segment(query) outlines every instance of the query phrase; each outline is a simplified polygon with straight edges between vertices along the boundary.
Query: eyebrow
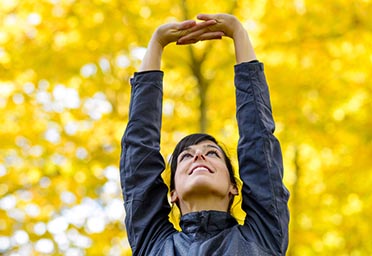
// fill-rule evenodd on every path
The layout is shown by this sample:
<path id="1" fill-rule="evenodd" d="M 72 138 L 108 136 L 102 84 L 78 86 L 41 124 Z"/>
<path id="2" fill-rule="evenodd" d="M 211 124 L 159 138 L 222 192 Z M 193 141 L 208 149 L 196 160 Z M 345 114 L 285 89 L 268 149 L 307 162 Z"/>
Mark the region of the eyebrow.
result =
<path id="1" fill-rule="evenodd" d="M 222 152 L 222 149 L 219 147 L 215 145 L 211 144 L 206 144 L 208 145 L 204 145 L 203 148 L 213 148 L 218 150 Z M 191 146 L 187 146 L 189 147 L 185 147 L 181 152 L 192 150 Z"/>

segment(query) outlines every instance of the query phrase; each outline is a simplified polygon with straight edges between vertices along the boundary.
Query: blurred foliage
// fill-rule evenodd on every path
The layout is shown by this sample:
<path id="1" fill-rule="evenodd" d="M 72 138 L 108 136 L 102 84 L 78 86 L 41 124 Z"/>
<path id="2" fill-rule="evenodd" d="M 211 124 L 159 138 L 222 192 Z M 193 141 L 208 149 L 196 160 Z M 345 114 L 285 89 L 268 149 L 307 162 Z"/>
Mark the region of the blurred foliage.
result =
<path id="1" fill-rule="evenodd" d="M 277 1 L 273 0 L 197 1 L 184 1 L 52 0 L 6 0 L 0 2 L 0 114 L 2 118 L 0 136 L 0 253 L 6 255 L 130 255 L 123 219 L 125 215 L 122 202 L 118 172 L 120 141 L 127 119 L 130 92 L 129 79 L 138 66 L 150 36 L 156 26 L 169 21 L 195 17 L 197 13 L 229 12 L 239 17 L 249 32 L 259 58 L 264 63 L 270 87 L 274 116 L 277 123 L 276 133 L 282 144 L 285 166 L 285 182 L 291 192 L 290 208 L 291 212 L 289 255 L 372 255 L 372 245 L 369 238 L 371 231 L 372 143 L 371 102 L 372 38 L 371 0 Z M 212 134 L 224 142 L 234 160 L 237 135 L 233 81 L 234 52 L 231 40 L 198 43 L 194 46 L 167 46 L 162 67 L 165 72 L 164 112 L 162 138 L 162 153 L 167 158 L 178 140 L 186 134 L 203 130 Z"/>

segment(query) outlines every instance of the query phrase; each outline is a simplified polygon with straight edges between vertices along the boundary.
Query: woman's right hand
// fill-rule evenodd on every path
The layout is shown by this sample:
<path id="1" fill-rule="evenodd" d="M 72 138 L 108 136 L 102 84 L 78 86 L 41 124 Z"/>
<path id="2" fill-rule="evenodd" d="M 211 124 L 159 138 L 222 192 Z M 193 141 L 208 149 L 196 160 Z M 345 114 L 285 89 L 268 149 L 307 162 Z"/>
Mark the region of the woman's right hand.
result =
<path id="1" fill-rule="evenodd" d="M 233 39 L 236 34 L 236 33 L 240 32 L 241 29 L 244 29 L 241 23 L 234 15 L 222 13 L 218 13 L 220 14 L 201 14 L 197 15 L 198 20 L 203 20 L 204 22 L 212 20 L 216 20 L 216 25 L 210 28 L 211 30 L 216 31 L 220 31 L 224 33 L 224 35 Z"/>
<path id="2" fill-rule="evenodd" d="M 196 17 L 204 22 L 201 23 L 206 22 L 215 21 L 215 23 L 203 30 L 199 30 L 186 34 L 177 42 L 181 43 L 188 42 L 192 40 L 209 40 L 215 38 L 210 38 L 210 35 L 217 33 L 220 33 L 220 35 L 228 37 L 235 39 L 239 33 L 246 33 L 242 25 L 238 19 L 234 16 L 229 14 L 219 13 L 221 14 L 200 14 Z"/>

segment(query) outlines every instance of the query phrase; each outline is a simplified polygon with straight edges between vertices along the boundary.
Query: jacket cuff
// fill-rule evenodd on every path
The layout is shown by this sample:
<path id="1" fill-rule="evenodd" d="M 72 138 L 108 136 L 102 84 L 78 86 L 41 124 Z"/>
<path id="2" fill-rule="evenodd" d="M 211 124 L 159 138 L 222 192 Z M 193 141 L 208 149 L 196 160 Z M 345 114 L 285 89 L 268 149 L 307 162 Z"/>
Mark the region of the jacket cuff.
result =
<path id="1" fill-rule="evenodd" d="M 234 66 L 235 72 L 250 71 L 264 71 L 264 67 L 263 63 L 262 63 L 257 60 L 252 60 L 254 61 L 239 63 L 241 64 L 237 64 Z"/>
<path id="2" fill-rule="evenodd" d="M 149 82 L 160 81 L 162 80 L 164 75 L 163 71 L 157 70 L 150 70 L 152 71 L 147 71 L 135 72 L 133 76 L 130 80 L 131 84 L 134 85 L 138 84 L 139 83 L 145 83 Z"/>

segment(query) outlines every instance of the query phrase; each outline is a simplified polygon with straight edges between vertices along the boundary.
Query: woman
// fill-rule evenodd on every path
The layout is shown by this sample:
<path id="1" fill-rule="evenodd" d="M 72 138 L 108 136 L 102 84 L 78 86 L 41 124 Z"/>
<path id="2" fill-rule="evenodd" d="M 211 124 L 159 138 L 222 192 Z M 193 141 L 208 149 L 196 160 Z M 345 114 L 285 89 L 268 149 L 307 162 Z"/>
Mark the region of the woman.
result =
<path id="1" fill-rule="evenodd" d="M 274 123 L 272 116 L 269 95 L 262 64 L 258 62 L 246 31 L 236 17 L 226 14 L 207 15 L 203 14 L 197 16 L 203 22 L 187 21 L 162 25 L 154 32 L 139 70 L 131 80 L 132 89 L 128 124 L 122 140 L 122 151 L 120 165 L 121 182 L 126 213 L 126 225 L 129 241 L 134 255 L 284 255 L 288 244 L 288 228 L 289 214 L 287 206 L 289 194 L 282 182 L 283 171 L 280 144 L 273 135 Z M 240 138 L 238 146 L 239 174 L 243 182 L 242 192 L 242 208 L 247 214 L 243 225 L 239 225 L 229 212 L 233 197 L 238 194 L 230 161 L 215 139 L 211 135 L 201 134 L 193 134 L 181 140 L 174 150 L 171 161 L 171 201 L 180 207 L 182 232 L 176 231 L 167 218 L 171 209 L 167 199 L 168 190 L 161 177 L 165 164 L 160 152 L 160 137 L 162 101 L 162 82 L 163 74 L 160 70 L 162 53 L 165 46 L 173 42 L 180 44 L 191 44 L 204 40 L 220 39 L 223 37 L 233 38 L 236 59 L 235 76 L 237 118 Z"/>

